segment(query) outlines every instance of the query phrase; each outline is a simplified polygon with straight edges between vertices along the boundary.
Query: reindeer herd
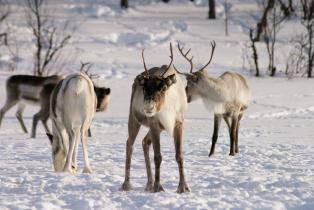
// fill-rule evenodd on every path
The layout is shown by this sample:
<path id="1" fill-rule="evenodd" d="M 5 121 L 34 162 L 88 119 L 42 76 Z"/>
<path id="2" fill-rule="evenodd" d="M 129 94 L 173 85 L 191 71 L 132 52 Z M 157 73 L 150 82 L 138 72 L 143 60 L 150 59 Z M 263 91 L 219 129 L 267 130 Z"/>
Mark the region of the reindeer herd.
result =
<path id="1" fill-rule="evenodd" d="M 197 99 L 201 99 L 207 109 L 214 112 L 214 128 L 209 156 L 214 154 L 222 117 L 228 126 L 230 138 L 230 155 L 232 156 L 239 152 L 238 139 L 238 132 L 243 113 L 247 109 L 250 99 L 250 91 L 245 79 L 242 75 L 232 72 L 225 72 L 218 78 L 210 77 L 205 70 L 212 60 L 216 44 L 212 42 L 212 48 L 209 61 L 200 69 L 193 72 L 193 57 L 189 58 L 188 55 L 191 49 L 186 51 L 178 44 L 177 49 L 190 65 L 189 73 L 182 73 L 173 64 L 173 50 L 170 42 L 170 63 L 159 67 L 147 68 L 144 57 L 144 50 L 141 52 L 145 71 L 135 77 L 132 88 L 128 124 L 128 138 L 126 144 L 125 179 L 121 189 L 127 191 L 131 189 L 130 178 L 130 173 L 133 144 L 142 125 L 149 128 L 148 132 L 142 141 L 147 174 L 147 182 L 145 190 L 153 192 L 164 191 L 160 178 L 160 167 L 162 160 L 160 148 L 160 132 L 165 131 L 174 138 L 175 148 L 175 156 L 179 171 L 179 184 L 177 190 L 178 194 L 191 191 L 185 179 L 183 152 L 183 124 L 188 104 Z M 64 77 L 55 75 L 47 77 L 43 77 L 24 75 L 14 75 L 7 79 L 6 86 L 6 101 L 0 112 L 0 126 L 5 113 L 14 105 L 18 104 L 16 116 L 24 132 L 28 132 L 23 120 L 23 111 L 27 102 L 39 105 L 41 109 L 33 117 L 31 137 L 36 138 L 36 129 L 39 119 L 43 124 L 46 132 L 52 146 L 52 155 L 53 165 L 56 172 L 66 172 L 75 173 L 77 168 L 76 161 L 79 140 L 81 141 L 85 165 L 83 171 L 85 173 L 92 173 L 88 157 L 87 140 L 87 135 L 91 136 L 90 128 L 95 112 L 105 111 L 109 105 L 110 88 L 96 86 L 82 64 L 81 71 Z M 155 170 L 153 179 L 149 153 L 151 144 L 153 146 Z M 184 75 L 187 81 L 186 88 L 178 75 Z M 52 132 L 47 124 L 49 117 L 52 122 Z"/>

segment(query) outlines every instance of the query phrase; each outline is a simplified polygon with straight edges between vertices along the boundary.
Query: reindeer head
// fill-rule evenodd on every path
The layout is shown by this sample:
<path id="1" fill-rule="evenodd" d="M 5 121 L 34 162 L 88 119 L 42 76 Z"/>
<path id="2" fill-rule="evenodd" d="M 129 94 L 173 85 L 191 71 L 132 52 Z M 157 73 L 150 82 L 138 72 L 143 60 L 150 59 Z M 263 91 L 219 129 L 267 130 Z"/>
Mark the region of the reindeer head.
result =
<path id="1" fill-rule="evenodd" d="M 98 112 L 105 111 L 107 108 L 109 104 L 109 96 L 111 91 L 110 88 L 100 87 L 94 86 L 94 90 L 97 98 L 97 105 L 96 112 Z"/>
<path id="2" fill-rule="evenodd" d="M 150 75 L 146 66 L 144 58 L 144 50 L 142 51 L 142 55 L 144 66 L 145 72 L 138 76 L 135 80 L 135 81 L 138 85 L 142 87 L 144 96 L 144 112 L 147 117 L 152 117 L 161 110 L 163 103 L 165 100 L 166 93 L 170 86 L 176 83 L 176 75 L 174 74 L 164 77 L 164 76 L 171 66 L 173 59 L 173 57 L 172 46 L 170 42 L 170 50 L 171 54 L 170 56 L 171 60 L 169 65 L 167 66 L 163 66 L 160 68 L 164 70 L 164 71 L 162 75 Z"/>
<path id="3" fill-rule="evenodd" d="M 65 157 L 66 156 L 65 151 L 61 143 L 60 144 L 60 139 L 57 138 L 60 138 L 56 135 L 54 135 L 47 133 L 46 134 L 50 141 L 52 148 L 52 155 L 53 165 L 56 172 L 60 172 L 63 170 L 65 163 L 66 160 Z"/>
<path id="4" fill-rule="evenodd" d="M 183 51 L 183 47 L 180 47 L 179 41 L 177 46 L 181 54 L 190 64 L 190 72 L 188 73 L 182 73 L 174 66 L 175 71 L 178 73 L 185 76 L 187 80 L 187 84 L 186 89 L 185 87 L 188 102 L 190 102 L 200 98 L 200 91 L 202 91 L 202 85 L 199 84 L 204 80 L 202 79 L 207 77 L 207 73 L 204 70 L 211 62 L 216 45 L 215 41 L 214 40 L 211 44 L 212 48 L 210 59 L 202 68 L 198 70 L 193 72 L 193 64 L 192 59 L 193 61 L 193 56 L 190 58 L 187 57 L 191 49 L 190 49 L 184 53 Z"/>

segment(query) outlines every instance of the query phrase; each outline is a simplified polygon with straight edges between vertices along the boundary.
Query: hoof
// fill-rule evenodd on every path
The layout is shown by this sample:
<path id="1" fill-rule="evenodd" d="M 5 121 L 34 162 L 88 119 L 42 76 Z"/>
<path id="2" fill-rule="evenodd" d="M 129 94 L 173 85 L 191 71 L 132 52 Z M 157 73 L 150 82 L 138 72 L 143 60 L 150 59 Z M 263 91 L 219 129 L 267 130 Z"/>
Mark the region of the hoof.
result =
<path id="1" fill-rule="evenodd" d="M 145 191 L 150 192 L 152 192 L 153 188 L 153 182 L 147 182 L 145 189 Z"/>
<path id="2" fill-rule="evenodd" d="M 208 156 L 209 157 L 211 157 L 214 153 L 215 152 L 210 152 Z"/>
<path id="3" fill-rule="evenodd" d="M 235 155 L 234 151 L 233 153 L 229 153 L 229 156 L 235 156 Z"/>
<path id="4" fill-rule="evenodd" d="M 66 173 L 70 173 L 74 174 L 75 172 L 76 171 L 72 170 L 72 168 L 67 168 L 62 170 L 64 171 L 62 172 Z"/>
<path id="5" fill-rule="evenodd" d="M 83 172 L 83 173 L 87 173 L 91 174 L 92 172 L 92 170 L 88 167 L 84 167 Z"/>
<path id="6" fill-rule="evenodd" d="M 158 192 L 165 191 L 163 187 L 160 183 L 155 183 L 153 188 L 152 192 L 155 192 L 153 193 Z"/>
<path id="7" fill-rule="evenodd" d="M 130 182 L 126 181 L 125 180 L 120 189 L 122 191 L 129 191 L 131 188 Z"/>
<path id="8" fill-rule="evenodd" d="M 185 183 L 181 184 L 179 184 L 179 185 L 176 192 L 182 194 L 180 193 L 191 192 L 191 190 L 187 184 Z"/>

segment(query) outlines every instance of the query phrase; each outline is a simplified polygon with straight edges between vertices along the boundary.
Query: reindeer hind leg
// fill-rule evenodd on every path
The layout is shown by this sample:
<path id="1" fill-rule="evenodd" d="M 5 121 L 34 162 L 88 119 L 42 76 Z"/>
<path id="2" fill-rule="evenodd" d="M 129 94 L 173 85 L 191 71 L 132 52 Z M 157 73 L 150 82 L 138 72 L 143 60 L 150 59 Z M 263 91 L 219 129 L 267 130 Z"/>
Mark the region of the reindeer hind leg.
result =
<path id="1" fill-rule="evenodd" d="M 28 133 L 27 129 L 23 120 L 23 112 L 25 108 L 25 104 L 23 103 L 19 103 L 18 108 L 16 114 L 16 116 L 22 128 L 22 130 L 26 133 Z"/>
<path id="2" fill-rule="evenodd" d="M 243 113 L 239 114 L 238 119 L 236 131 L 235 144 L 235 153 L 239 153 L 238 138 L 239 138 L 238 135 L 239 135 L 238 132 L 239 134 L 240 121 L 242 118 L 243 114 L 241 114 Z"/>

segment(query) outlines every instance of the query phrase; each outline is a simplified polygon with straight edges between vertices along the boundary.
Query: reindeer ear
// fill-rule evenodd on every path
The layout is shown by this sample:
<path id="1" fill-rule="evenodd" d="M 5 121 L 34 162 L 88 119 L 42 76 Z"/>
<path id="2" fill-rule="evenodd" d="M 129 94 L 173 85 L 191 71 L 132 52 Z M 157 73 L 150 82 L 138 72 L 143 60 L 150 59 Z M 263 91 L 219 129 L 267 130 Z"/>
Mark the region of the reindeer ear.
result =
<path id="1" fill-rule="evenodd" d="M 48 133 L 45 134 L 48 136 L 48 137 L 51 144 L 53 143 L 53 135 Z"/>
<path id="2" fill-rule="evenodd" d="M 105 94 L 108 95 L 111 93 L 111 89 L 110 88 L 106 88 L 105 90 Z"/>
<path id="3" fill-rule="evenodd" d="M 175 83 L 176 83 L 176 75 L 174 74 L 171 75 L 166 78 L 166 83 L 168 87 Z"/>
<path id="4" fill-rule="evenodd" d="M 140 75 L 136 77 L 135 82 L 140 85 L 143 86 L 145 83 L 146 77 L 144 75 Z"/>

